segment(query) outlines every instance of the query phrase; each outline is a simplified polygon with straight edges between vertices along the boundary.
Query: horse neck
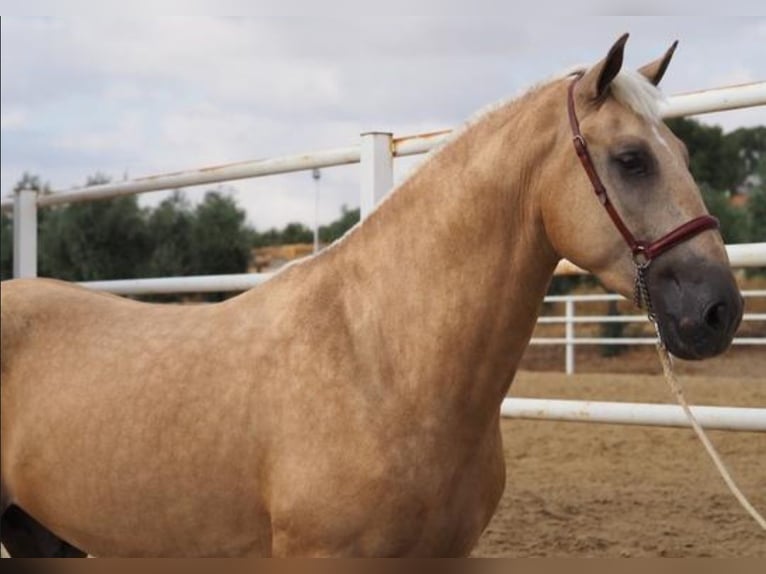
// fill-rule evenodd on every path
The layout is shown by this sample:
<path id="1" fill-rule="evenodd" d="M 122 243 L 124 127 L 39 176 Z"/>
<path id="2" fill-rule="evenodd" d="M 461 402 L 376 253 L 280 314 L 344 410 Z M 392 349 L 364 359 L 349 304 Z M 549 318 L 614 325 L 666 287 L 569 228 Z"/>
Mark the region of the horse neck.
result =
<path id="1" fill-rule="evenodd" d="M 518 102 L 486 115 L 430 159 L 343 242 L 336 254 L 339 267 L 333 271 L 344 274 L 344 291 L 349 324 L 366 376 L 360 379 L 383 385 L 402 387 L 410 397 L 442 405 L 454 416 L 458 410 L 475 418 L 477 408 L 496 417 L 498 405 L 506 393 L 530 337 L 557 258 L 546 237 L 541 219 L 538 190 L 548 184 L 543 162 L 553 143 L 557 123 L 542 118 L 558 115 L 530 96 L 530 105 Z"/>

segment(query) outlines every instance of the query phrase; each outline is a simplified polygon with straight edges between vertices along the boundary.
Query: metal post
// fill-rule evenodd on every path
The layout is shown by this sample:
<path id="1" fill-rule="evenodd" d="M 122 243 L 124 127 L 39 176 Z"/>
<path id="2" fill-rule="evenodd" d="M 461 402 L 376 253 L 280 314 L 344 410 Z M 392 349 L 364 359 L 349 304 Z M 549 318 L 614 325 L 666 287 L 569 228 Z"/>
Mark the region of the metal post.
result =
<path id="1" fill-rule="evenodd" d="M 377 203 L 389 192 L 393 185 L 392 133 L 371 132 L 361 133 L 361 151 L 360 155 L 361 173 L 361 218 L 363 219 L 371 213 Z"/>
<path id="2" fill-rule="evenodd" d="M 565 302 L 565 342 L 565 366 L 566 374 L 570 375 L 574 374 L 575 366 L 574 343 L 575 334 L 574 327 L 574 307 L 575 303 L 573 299 L 569 298 Z"/>
<path id="3" fill-rule="evenodd" d="M 37 202 L 38 190 L 28 187 L 16 190 L 14 200 L 13 223 L 13 277 L 35 277 L 37 273 Z"/>

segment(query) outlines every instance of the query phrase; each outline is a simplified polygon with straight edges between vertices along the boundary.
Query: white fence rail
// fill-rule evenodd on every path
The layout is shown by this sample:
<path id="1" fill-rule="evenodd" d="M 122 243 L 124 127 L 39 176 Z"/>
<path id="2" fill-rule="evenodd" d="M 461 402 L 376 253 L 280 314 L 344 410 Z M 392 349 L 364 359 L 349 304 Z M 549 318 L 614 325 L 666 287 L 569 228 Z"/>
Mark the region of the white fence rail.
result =
<path id="1" fill-rule="evenodd" d="M 449 137 L 448 131 L 395 138 L 389 133 L 373 132 L 363 133 L 359 145 L 275 158 L 249 161 L 140 178 L 123 182 L 71 189 L 40 196 L 32 189 L 19 189 L 13 197 L 0 199 L 0 209 L 13 211 L 14 235 L 13 256 L 15 277 L 28 277 L 37 275 L 37 208 L 41 207 L 213 183 L 355 163 L 361 163 L 360 206 L 364 218 L 393 185 L 393 157 L 425 153 Z M 675 408 L 667 405 L 645 405 L 625 403 L 592 403 L 572 401 L 540 401 L 533 403 L 519 399 L 512 399 L 503 403 L 503 415 L 534 418 L 674 426 L 682 423 Z M 263 281 L 269 276 L 261 274 L 236 275 L 87 282 L 88 287 L 124 294 L 245 290 Z M 665 118 L 766 105 L 766 81 L 670 96 L 663 110 Z M 698 409 L 704 424 L 717 428 L 765 431 L 766 409 L 736 409 L 729 407 L 715 407 L 715 412 L 706 410 L 714 407 L 693 407 Z M 575 338 L 575 325 L 590 320 L 574 314 L 575 297 L 566 300 L 565 338 L 532 341 L 536 344 L 565 344 L 573 372 L 575 345 L 604 343 L 604 338 Z M 742 246 L 728 246 L 733 266 L 766 266 L 766 242 Z M 566 261 L 557 268 L 558 273 L 582 272 Z M 763 320 L 762 316 L 754 315 L 745 320 Z M 645 344 L 642 337 L 637 344 Z M 750 344 L 764 344 L 759 340 Z M 615 319 L 601 317 L 602 321 Z"/>
<path id="2" fill-rule="evenodd" d="M 666 404 L 585 401 L 525 398 L 505 398 L 501 406 L 501 416 L 515 418 L 577 422 L 591 422 L 632 425 L 679 427 L 691 427 L 681 406 Z M 703 406 L 692 406 L 691 410 L 701 425 L 708 430 L 726 430 L 766 432 L 766 408 Z"/>

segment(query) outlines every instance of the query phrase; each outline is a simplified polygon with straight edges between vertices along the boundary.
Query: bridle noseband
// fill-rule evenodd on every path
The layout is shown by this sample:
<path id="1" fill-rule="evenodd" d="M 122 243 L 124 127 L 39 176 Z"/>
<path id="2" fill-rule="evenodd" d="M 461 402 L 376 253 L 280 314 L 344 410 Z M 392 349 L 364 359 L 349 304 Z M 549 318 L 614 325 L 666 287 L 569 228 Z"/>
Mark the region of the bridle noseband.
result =
<path id="1" fill-rule="evenodd" d="M 578 80 L 584 75 L 580 71 L 568 87 L 568 114 L 575 150 L 599 200 L 606 210 L 615 226 L 631 250 L 637 273 L 635 284 L 635 301 L 637 306 L 645 307 L 651 319 L 654 320 L 654 315 L 646 285 L 645 273 L 651 262 L 666 251 L 706 230 L 719 228 L 719 220 L 709 215 L 702 215 L 682 224 L 656 240 L 650 241 L 636 239 L 610 200 L 605 187 L 597 173 L 584 137 L 581 132 L 576 114 L 574 100 L 574 89 Z"/>

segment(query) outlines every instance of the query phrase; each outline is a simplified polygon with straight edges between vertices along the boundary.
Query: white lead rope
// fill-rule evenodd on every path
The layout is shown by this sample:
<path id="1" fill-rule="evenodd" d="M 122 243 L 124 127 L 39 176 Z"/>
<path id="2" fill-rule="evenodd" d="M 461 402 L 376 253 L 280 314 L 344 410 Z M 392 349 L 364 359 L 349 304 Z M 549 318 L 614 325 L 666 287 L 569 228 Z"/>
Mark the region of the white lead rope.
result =
<path id="1" fill-rule="evenodd" d="M 635 305 L 646 310 L 648 317 L 654 328 L 657 336 L 656 347 L 666 380 L 696 434 L 702 443 L 728 488 L 743 507 L 763 530 L 766 531 L 766 521 L 760 513 L 755 509 L 736 484 L 727 468 L 686 402 L 680 382 L 675 377 L 672 367 L 672 358 L 663 341 L 646 282 L 646 274 L 650 261 L 641 263 L 634 261 L 636 268 L 636 274 L 634 292 Z"/>
<path id="2" fill-rule="evenodd" d="M 684 397 L 682 389 L 672 370 L 672 358 L 658 334 L 658 341 L 656 346 L 665 377 L 672 391 L 687 417 L 692 427 L 708 453 L 724 481 L 732 493 L 742 506 L 758 524 L 766 532 L 766 521 L 763 517 L 753 506 L 741 491 L 731 476 L 726 466 L 705 433 L 703 429 L 694 416 Z"/>

